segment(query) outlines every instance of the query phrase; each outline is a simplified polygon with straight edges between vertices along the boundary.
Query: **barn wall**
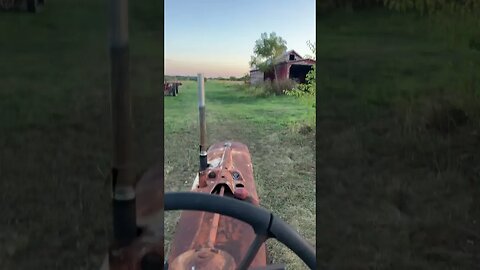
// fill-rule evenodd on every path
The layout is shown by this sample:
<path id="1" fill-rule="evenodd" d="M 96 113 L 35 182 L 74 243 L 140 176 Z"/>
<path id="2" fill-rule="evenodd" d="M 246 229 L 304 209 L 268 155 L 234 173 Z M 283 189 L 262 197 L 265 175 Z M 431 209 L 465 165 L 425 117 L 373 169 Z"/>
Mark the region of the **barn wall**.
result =
<path id="1" fill-rule="evenodd" d="M 291 62 L 291 61 L 280 63 L 275 66 L 277 80 L 278 79 L 280 80 L 289 79 L 290 71 L 290 67 L 292 64 L 297 65 L 305 65 L 310 66 L 315 63 L 315 61 L 308 59 L 303 60 L 305 61 L 299 61 Z M 254 85 L 262 82 L 265 80 L 273 80 L 274 76 L 273 71 L 265 73 L 259 70 L 253 70 L 255 71 L 250 71 L 250 84 Z"/>
<path id="2" fill-rule="evenodd" d="M 289 74 L 288 70 L 289 68 L 289 64 L 287 63 L 281 63 L 283 64 L 278 64 L 276 67 L 276 75 L 277 79 L 281 80 L 286 79 L 288 79 Z"/>
<path id="3" fill-rule="evenodd" d="M 258 84 L 262 82 L 263 82 L 264 78 L 264 73 L 258 70 L 259 71 L 251 71 L 250 74 L 250 83 L 253 85 Z"/>

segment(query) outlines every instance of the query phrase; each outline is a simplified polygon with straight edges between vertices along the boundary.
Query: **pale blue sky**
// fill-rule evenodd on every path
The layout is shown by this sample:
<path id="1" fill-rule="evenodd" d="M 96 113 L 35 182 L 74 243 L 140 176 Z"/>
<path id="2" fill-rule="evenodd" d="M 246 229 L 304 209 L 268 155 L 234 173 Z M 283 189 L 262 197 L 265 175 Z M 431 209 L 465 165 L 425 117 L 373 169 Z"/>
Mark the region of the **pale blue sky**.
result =
<path id="1" fill-rule="evenodd" d="M 287 49 L 293 49 L 303 56 L 311 53 L 306 44 L 307 40 L 315 42 L 315 0 L 165 0 L 165 75 L 195 75 L 200 72 L 209 77 L 216 77 L 241 76 L 249 71 L 248 63 L 252 54 L 255 41 L 260 38 L 262 32 L 275 32 L 287 41 Z"/>

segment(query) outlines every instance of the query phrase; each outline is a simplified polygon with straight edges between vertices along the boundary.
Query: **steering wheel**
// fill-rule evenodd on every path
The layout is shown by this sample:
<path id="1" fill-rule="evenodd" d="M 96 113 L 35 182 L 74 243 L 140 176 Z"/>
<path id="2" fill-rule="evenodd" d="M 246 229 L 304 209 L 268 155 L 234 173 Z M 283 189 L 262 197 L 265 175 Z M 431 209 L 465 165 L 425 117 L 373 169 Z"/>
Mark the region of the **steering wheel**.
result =
<path id="1" fill-rule="evenodd" d="M 164 194 L 164 211 L 186 210 L 201 211 L 220 214 L 234 218 L 249 224 L 253 229 L 256 235 L 245 256 L 239 264 L 237 269 L 242 270 L 247 270 L 261 246 L 267 239 L 274 238 L 283 244 L 291 250 L 311 269 L 316 269 L 316 254 L 314 248 L 293 229 L 288 224 L 265 209 L 237 199 L 221 196 L 202 193 L 190 192 L 168 192 Z"/>

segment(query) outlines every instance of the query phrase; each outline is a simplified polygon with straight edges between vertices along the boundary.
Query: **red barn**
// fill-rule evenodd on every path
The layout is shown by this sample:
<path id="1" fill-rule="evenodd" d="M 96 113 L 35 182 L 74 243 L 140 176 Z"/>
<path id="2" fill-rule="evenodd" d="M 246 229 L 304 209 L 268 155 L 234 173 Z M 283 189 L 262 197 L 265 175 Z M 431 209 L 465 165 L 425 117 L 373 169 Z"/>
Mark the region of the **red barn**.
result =
<path id="1" fill-rule="evenodd" d="M 291 79 L 301 83 L 305 82 L 306 75 L 312 68 L 316 61 L 312 59 L 305 59 L 293 50 L 291 50 L 286 52 L 275 60 L 275 67 L 276 77 L 278 80 Z M 275 78 L 273 70 L 265 73 L 258 69 L 254 69 L 250 71 L 250 84 L 257 84 L 263 81 L 268 79 L 272 80 Z"/>

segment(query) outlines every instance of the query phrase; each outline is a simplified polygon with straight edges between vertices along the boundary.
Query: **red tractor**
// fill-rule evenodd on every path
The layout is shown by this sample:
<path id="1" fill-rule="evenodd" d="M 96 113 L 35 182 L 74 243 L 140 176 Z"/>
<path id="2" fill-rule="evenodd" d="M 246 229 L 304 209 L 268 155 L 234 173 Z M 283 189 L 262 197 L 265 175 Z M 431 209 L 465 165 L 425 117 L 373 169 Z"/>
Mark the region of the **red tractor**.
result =
<path id="1" fill-rule="evenodd" d="M 182 83 L 178 81 L 174 81 L 170 82 L 164 82 L 164 96 L 166 95 L 177 96 L 179 91 L 179 86 L 183 84 Z"/>

